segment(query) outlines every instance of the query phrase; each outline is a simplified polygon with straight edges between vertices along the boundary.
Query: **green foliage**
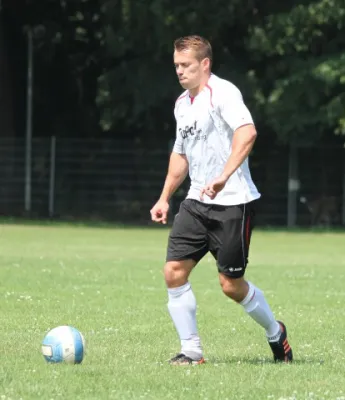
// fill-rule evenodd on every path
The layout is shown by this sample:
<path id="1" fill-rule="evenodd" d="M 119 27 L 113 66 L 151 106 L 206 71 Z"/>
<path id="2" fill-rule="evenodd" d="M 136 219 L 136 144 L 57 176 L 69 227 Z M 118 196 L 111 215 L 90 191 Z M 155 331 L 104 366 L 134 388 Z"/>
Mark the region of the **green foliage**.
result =
<path id="1" fill-rule="evenodd" d="M 311 142 L 329 132 L 345 134 L 344 124 L 345 112 L 345 52 L 345 35 L 343 30 L 345 23 L 345 3 L 340 0 L 321 0 L 304 5 L 298 4 L 288 12 L 268 16 L 261 24 L 251 27 L 250 32 L 249 49 L 258 54 L 258 58 L 268 65 L 258 73 L 265 81 L 270 79 L 262 109 L 266 116 L 269 126 L 273 128 L 281 138 L 286 141 L 294 139 Z"/>
<path id="2" fill-rule="evenodd" d="M 105 3 L 102 8 L 105 22 L 104 28 L 106 44 L 106 54 L 108 66 L 99 80 L 100 84 L 98 103 L 104 111 L 102 121 L 103 129 L 115 128 L 119 124 L 126 129 L 145 129 L 149 131 L 162 130 L 173 131 L 172 111 L 175 98 L 182 89 L 177 84 L 172 62 L 173 40 L 180 36 L 193 33 L 199 33 L 208 37 L 222 49 L 222 31 L 239 25 L 237 15 L 246 12 L 239 0 L 231 3 L 221 0 L 210 3 L 205 0 L 193 3 L 177 3 L 172 0 L 151 1 L 149 5 L 147 1 L 123 1 L 121 10 L 118 3 L 110 1 Z"/>
<path id="3" fill-rule="evenodd" d="M 258 1 L 224 0 L 183 2 L 179 0 L 73 0 L 48 0 L 44 3 L 34 0 L 13 12 L 13 20 L 19 20 L 22 27 L 33 25 L 37 34 L 35 40 L 35 108 L 42 111 L 35 114 L 36 126 L 42 126 L 41 134 L 46 130 L 92 136 L 100 133 L 153 142 L 159 137 L 171 138 L 174 132 L 173 107 L 175 98 L 182 91 L 176 80 L 172 62 L 173 40 L 180 36 L 190 34 L 201 34 L 210 39 L 215 53 L 214 72 L 232 81 L 240 87 L 261 131 L 274 133 L 282 141 L 297 140 L 311 142 L 332 133 L 345 134 L 345 32 L 345 4 L 343 0 L 291 0 L 280 2 L 270 0 Z"/>

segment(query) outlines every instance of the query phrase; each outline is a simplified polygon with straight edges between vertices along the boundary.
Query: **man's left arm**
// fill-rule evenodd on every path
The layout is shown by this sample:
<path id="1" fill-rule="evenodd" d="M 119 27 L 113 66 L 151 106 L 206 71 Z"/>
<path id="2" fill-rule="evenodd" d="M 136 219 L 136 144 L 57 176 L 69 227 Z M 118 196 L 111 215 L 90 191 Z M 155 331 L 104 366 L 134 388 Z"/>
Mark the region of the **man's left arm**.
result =
<path id="1" fill-rule="evenodd" d="M 241 165 L 249 155 L 255 142 L 257 134 L 254 124 L 248 124 L 238 128 L 234 133 L 232 144 L 232 151 L 221 175 L 203 188 L 200 195 L 202 201 L 205 193 L 210 199 L 214 199 L 217 195 L 224 187 L 226 183 L 231 176 Z"/>
<path id="2" fill-rule="evenodd" d="M 257 133 L 254 124 L 248 124 L 243 126 L 242 126 L 236 130 L 233 136 L 232 147 L 232 151 L 226 164 L 223 172 L 221 176 L 227 181 L 231 176 L 241 165 L 244 161 L 249 155 L 252 149 L 256 139 Z"/>
<path id="3" fill-rule="evenodd" d="M 221 108 L 222 117 L 233 131 L 232 146 L 232 150 L 221 175 L 203 188 L 200 195 L 201 200 L 205 194 L 212 199 L 223 189 L 226 183 L 231 176 L 241 165 L 249 155 L 256 140 L 257 134 L 252 117 L 248 109 L 244 103 L 241 92 L 235 87 L 230 87 L 226 97 L 226 100 Z"/>

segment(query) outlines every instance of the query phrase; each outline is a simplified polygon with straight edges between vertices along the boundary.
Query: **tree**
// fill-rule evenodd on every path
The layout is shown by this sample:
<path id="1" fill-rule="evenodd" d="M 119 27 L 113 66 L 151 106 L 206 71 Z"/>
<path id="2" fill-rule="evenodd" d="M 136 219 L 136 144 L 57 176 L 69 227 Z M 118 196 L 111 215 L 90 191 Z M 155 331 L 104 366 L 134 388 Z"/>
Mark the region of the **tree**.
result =
<path id="1" fill-rule="evenodd" d="M 260 89 L 258 99 L 262 112 L 266 119 L 268 126 L 274 130 L 282 141 L 295 140 L 313 142 L 327 133 L 345 134 L 345 54 L 343 50 L 345 46 L 345 3 L 341 0 L 321 0 L 303 4 L 296 3 L 290 11 L 281 12 L 267 16 L 262 22 L 251 27 L 248 43 L 248 49 L 254 53 L 257 64 L 263 67 L 253 72 L 253 78 Z"/>
<path id="2" fill-rule="evenodd" d="M 101 72 L 100 50 L 101 46 L 100 5 L 96 0 L 77 0 L 73 1 L 57 0 L 47 0 L 43 2 L 36 0 L 8 0 L 3 2 L 6 24 L 7 43 L 12 43 L 7 48 L 12 66 L 13 82 L 20 82 L 13 90 L 16 101 L 20 106 L 16 108 L 16 112 L 21 114 L 16 120 L 25 120 L 25 100 L 27 56 L 26 31 L 32 29 L 34 36 L 34 130 L 36 136 L 52 135 L 69 136 L 91 136 L 99 134 L 99 111 L 96 105 L 96 99 L 98 87 L 97 80 Z M 23 123 L 17 130 L 23 136 L 24 130 Z"/>
<path id="3" fill-rule="evenodd" d="M 214 72 L 233 80 L 241 87 L 249 103 L 253 102 L 252 90 L 256 89 L 247 72 L 251 62 L 245 48 L 245 39 L 248 34 L 248 24 L 256 20 L 254 1 L 248 1 L 245 5 L 239 0 L 229 2 L 224 0 L 189 2 L 166 0 L 157 0 L 149 2 L 142 0 L 134 1 L 128 0 L 120 2 L 111 0 L 104 2 L 102 9 L 104 17 L 106 67 L 100 79 L 100 88 L 98 103 L 103 111 L 102 125 L 104 129 L 117 134 L 124 131 L 131 137 L 144 136 L 144 140 L 151 138 L 151 142 L 157 141 L 157 138 L 171 137 L 174 130 L 173 112 L 174 101 L 181 91 L 176 78 L 172 63 L 173 41 L 179 36 L 191 34 L 202 34 L 211 40 L 215 54 Z"/>
<path id="4" fill-rule="evenodd" d="M 15 26 L 18 32 L 11 45 L 12 73 L 16 75 L 12 82 L 21 82 L 14 92 L 24 98 L 16 109 L 23 114 L 15 120 L 25 121 L 25 76 L 26 63 L 24 26 L 42 27 L 45 32 L 35 39 L 35 99 L 34 130 L 37 135 L 93 136 L 102 135 L 121 137 L 142 143 L 149 142 L 160 147 L 160 141 L 173 137 L 174 127 L 173 112 L 174 100 L 181 90 L 176 79 L 172 63 L 173 42 L 176 37 L 193 33 L 204 35 L 210 39 L 215 53 L 214 72 L 232 81 L 240 87 L 260 129 L 264 132 L 272 132 L 284 142 L 297 138 L 312 142 L 327 132 L 345 134 L 344 95 L 345 69 L 343 48 L 345 44 L 344 24 L 345 6 L 342 0 L 289 0 L 282 2 L 271 0 L 252 0 L 245 2 L 238 0 L 204 0 L 185 2 L 178 0 L 45 0 L 3 0 L 8 10 L 12 10 L 11 20 L 6 27 Z"/>

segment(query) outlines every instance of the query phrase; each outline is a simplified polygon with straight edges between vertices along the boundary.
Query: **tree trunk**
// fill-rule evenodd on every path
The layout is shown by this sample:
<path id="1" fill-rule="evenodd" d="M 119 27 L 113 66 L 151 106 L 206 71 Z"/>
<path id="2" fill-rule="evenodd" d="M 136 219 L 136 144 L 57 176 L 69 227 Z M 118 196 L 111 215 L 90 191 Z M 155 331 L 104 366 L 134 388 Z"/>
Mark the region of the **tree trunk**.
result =
<path id="1" fill-rule="evenodd" d="M 8 56 L 4 36 L 2 18 L 0 18 L 0 137 L 14 137 L 14 129 L 13 106 L 13 96 L 11 84 L 11 72 L 10 72 Z"/>
<path id="2" fill-rule="evenodd" d="M 2 183 L 0 187 L 0 215 L 8 215 L 17 214 L 21 208 L 21 198 L 22 188 L 20 182 L 22 175 L 22 168 L 16 164 L 16 154 L 18 154 L 18 148 L 16 151 L 16 140 L 15 129 L 13 88 L 12 84 L 10 62 L 8 51 L 8 46 L 12 45 L 6 39 L 4 19 L 4 14 L 2 11 L 0 14 L 0 174 Z"/>

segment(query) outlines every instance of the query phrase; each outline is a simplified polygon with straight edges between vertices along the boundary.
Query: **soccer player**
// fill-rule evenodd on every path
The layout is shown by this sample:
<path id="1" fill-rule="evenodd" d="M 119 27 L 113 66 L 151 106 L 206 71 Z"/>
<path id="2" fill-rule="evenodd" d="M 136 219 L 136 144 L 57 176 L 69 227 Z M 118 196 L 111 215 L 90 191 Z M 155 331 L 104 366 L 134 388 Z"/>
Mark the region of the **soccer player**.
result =
<path id="1" fill-rule="evenodd" d="M 177 99 L 174 112 L 177 126 L 175 143 L 171 155 L 165 183 L 159 199 L 150 211 L 153 222 L 166 224 L 170 198 L 189 173 L 191 184 L 187 197 L 181 204 L 170 232 L 164 274 L 168 292 L 168 309 L 181 341 L 181 351 L 169 361 L 175 365 L 201 364 L 205 362 L 196 321 L 196 300 L 187 277 L 209 250 L 217 262 L 220 284 L 224 294 L 242 306 L 247 314 L 263 327 L 275 361 L 292 362 L 292 350 L 287 340 L 287 332 L 284 323 L 276 320 L 261 290 L 252 283 L 244 279 L 255 210 L 255 202 L 261 196 L 252 180 L 249 168 L 248 157 L 255 141 L 257 134 L 252 117 L 244 102 L 240 90 L 231 83 L 211 73 L 212 61 L 212 48 L 207 40 L 199 36 L 188 36 L 177 39 L 174 43 L 174 63 L 178 79 L 185 92 Z"/>

